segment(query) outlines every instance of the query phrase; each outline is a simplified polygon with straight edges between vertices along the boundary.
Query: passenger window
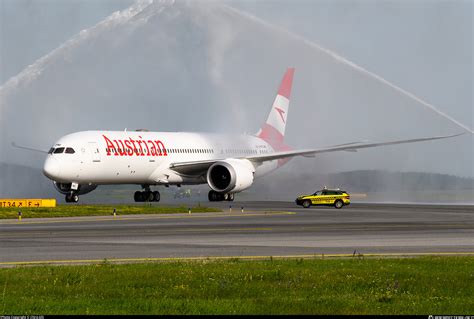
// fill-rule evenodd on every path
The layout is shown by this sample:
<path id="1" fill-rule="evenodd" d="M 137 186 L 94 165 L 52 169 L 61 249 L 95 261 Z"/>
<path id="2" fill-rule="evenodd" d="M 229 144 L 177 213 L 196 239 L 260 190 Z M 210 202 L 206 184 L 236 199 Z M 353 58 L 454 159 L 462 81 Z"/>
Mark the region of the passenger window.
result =
<path id="1" fill-rule="evenodd" d="M 54 154 L 59 154 L 63 153 L 65 148 L 63 147 L 59 147 L 61 148 L 57 148 L 54 150 Z"/>
<path id="2" fill-rule="evenodd" d="M 74 154 L 75 152 L 73 148 L 66 148 L 66 149 L 65 153 L 68 154 Z"/>

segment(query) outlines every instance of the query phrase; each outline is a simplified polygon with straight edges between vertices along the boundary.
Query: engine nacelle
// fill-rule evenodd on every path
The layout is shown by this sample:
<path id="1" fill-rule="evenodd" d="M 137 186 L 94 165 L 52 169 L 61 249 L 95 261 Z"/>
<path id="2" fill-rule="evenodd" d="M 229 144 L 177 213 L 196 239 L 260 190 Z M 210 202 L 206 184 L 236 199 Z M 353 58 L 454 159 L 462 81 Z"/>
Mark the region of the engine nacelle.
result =
<path id="1" fill-rule="evenodd" d="M 251 162 L 247 160 L 233 159 L 229 159 L 214 163 L 208 170 L 207 175 L 207 182 L 211 189 L 220 193 L 234 193 L 242 191 L 250 187 L 253 182 L 255 169 Z"/>
<path id="2" fill-rule="evenodd" d="M 55 187 L 59 193 L 67 195 L 71 192 L 71 183 L 65 183 L 53 182 Z M 86 185 L 80 184 L 76 193 L 78 195 L 83 195 L 91 192 L 97 188 L 97 185 Z"/>

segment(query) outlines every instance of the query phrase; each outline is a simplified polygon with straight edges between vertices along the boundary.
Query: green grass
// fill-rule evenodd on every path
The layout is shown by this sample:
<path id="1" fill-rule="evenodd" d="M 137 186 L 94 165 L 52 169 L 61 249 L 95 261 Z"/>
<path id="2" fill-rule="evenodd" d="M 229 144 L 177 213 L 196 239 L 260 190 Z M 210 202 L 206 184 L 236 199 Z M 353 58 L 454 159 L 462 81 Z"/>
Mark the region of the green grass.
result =
<path id="1" fill-rule="evenodd" d="M 112 264 L 105 262 L 98 265 L 21 267 L 0 269 L 0 314 L 30 315 L 35 314 L 426 314 L 474 314 L 474 257 L 421 257 L 419 258 L 276 260 L 248 261 L 235 260 L 225 261 L 192 261 L 136 264 Z"/>
<path id="2" fill-rule="evenodd" d="M 120 215 L 139 214 L 160 214 L 183 213 L 188 213 L 188 207 L 186 206 L 172 207 L 159 206 L 148 204 L 143 204 L 139 205 L 60 205 L 54 208 L 0 208 L 0 219 L 9 219 L 18 218 L 18 211 L 22 211 L 22 218 L 37 218 L 60 217 L 94 216 L 99 216 L 112 215 L 115 208 L 116 210 L 116 214 Z M 192 212 L 221 212 L 220 209 L 197 206 L 191 208 Z"/>

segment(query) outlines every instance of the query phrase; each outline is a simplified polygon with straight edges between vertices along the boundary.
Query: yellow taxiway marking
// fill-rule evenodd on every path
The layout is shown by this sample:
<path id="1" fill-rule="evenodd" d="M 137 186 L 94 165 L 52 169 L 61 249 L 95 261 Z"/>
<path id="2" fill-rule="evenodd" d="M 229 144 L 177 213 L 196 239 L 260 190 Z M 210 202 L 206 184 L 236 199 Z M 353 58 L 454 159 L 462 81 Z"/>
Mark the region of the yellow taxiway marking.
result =
<path id="1" fill-rule="evenodd" d="M 232 259 L 247 260 L 283 259 L 305 259 L 326 258 L 365 257 L 398 257 L 421 256 L 474 256 L 474 252 L 398 252 L 394 253 L 377 253 L 355 254 L 314 254 L 292 255 L 270 256 L 220 256 L 198 257 L 177 257 L 123 258 L 86 259 L 68 260 L 46 260 L 24 261 L 0 262 L 0 266 L 25 265 L 63 264 L 89 264 L 109 262 L 114 263 L 148 262 L 184 261 L 196 261 L 219 260 L 228 260 Z"/>
<path id="2" fill-rule="evenodd" d="M 201 218 L 216 217 L 220 218 L 225 217 L 250 217 L 257 216 L 280 215 L 295 215 L 295 212 L 281 212 L 275 211 L 273 212 L 266 212 L 260 213 L 248 212 L 242 213 L 238 212 L 234 213 L 223 212 L 214 214 L 215 213 L 199 213 L 197 212 L 193 214 L 201 214 L 199 215 L 193 215 L 191 214 L 175 216 L 169 215 L 162 215 L 150 214 L 146 216 L 136 217 L 127 217 L 132 215 L 119 215 L 115 218 L 111 216 L 107 218 L 103 217 L 99 218 L 95 218 L 91 216 L 91 218 L 77 219 L 52 220 L 30 221 L 23 218 L 21 222 L 17 221 L 16 222 L 0 223 L 4 225 L 39 224 L 62 223 L 75 223 L 80 222 L 103 221 L 124 221 L 133 220 L 156 219 L 178 219 Z M 61 217 L 54 217 L 57 218 L 63 218 Z"/>

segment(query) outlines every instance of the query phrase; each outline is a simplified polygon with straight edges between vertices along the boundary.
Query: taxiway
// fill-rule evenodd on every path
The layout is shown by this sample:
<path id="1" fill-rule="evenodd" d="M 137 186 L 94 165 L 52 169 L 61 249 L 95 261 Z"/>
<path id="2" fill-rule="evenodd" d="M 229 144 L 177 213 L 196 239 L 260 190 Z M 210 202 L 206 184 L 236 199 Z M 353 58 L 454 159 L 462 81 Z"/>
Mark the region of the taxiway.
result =
<path id="1" fill-rule="evenodd" d="M 0 266 L 47 262 L 51 263 L 92 262 L 106 259 L 110 260 L 137 261 L 148 258 L 157 259 L 163 258 L 289 256 L 334 255 L 370 255 L 474 254 L 474 206 L 356 204 L 337 210 L 331 207 L 301 208 L 290 202 L 258 202 L 232 203 L 232 212 L 229 212 L 229 202 L 211 204 L 222 209 L 223 213 L 199 213 L 172 215 L 128 215 L 121 211 L 115 220 L 112 216 L 94 217 L 26 219 L 21 222 L 13 220 L 0 220 Z"/>

